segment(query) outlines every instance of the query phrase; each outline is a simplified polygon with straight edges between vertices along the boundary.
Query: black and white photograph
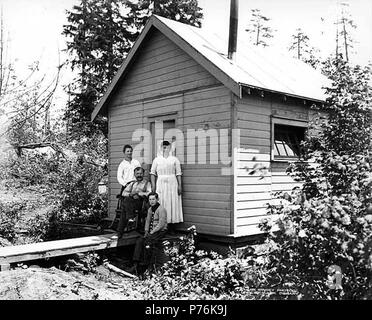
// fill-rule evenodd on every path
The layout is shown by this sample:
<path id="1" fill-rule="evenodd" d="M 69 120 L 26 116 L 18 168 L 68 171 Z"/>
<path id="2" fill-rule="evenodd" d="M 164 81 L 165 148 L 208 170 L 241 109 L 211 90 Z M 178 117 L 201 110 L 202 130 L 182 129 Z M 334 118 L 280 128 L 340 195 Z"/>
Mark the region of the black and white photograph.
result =
<path id="1" fill-rule="evenodd" d="M 132 310 L 139 319 L 234 319 L 256 301 L 321 300 L 372 300 L 372 0 L 0 0 L 0 301 L 103 301 L 141 302 Z"/>

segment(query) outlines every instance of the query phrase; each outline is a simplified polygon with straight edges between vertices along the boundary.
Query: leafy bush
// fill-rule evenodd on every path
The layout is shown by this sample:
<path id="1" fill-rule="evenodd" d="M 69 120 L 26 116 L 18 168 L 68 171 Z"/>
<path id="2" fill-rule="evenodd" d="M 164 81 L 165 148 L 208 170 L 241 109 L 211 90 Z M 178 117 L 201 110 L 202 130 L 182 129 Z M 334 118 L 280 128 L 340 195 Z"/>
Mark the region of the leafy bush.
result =
<path id="1" fill-rule="evenodd" d="M 60 209 L 58 217 L 61 221 L 81 223 L 97 223 L 104 217 L 107 215 L 107 196 L 98 194 L 98 184 L 104 174 L 102 169 L 85 162 L 81 158 L 76 162 L 71 164 L 65 163 L 63 167 L 60 168 L 58 177 L 56 180 L 56 192 L 61 193 L 60 202 Z"/>
<path id="2" fill-rule="evenodd" d="M 54 209 L 46 214 L 39 214 L 35 216 L 28 220 L 27 227 L 28 237 L 34 242 L 39 242 L 43 241 L 54 240 L 62 238 L 64 231 L 63 225 L 61 225 L 57 218 L 57 213 Z"/>
<path id="3" fill-rule="evenodd" d="M 98 185 L 101 179 L 106 175 L 107 168 L 104 163 L 97 163 L 83 153 L 78 156 L 73 152 L 69 152 L 73 155 L 63 156 L 59 153 L 43 154 L 37 152 L 27 153 L 27 156 L 15 157 L 9 160 L 7 171 L 7 178 L 13 178 L 21 187 L 36 186 L 49 190 L 49 198 L 55 202 L 56 219 L 60 222 L 89 223 L 98 223 L 102 218 L 107 216 L 107 195 L 102 195 L 98 193 Z M 88 153 L 90 145 L 85 145 L 83 141 L 80 145 L 75 143 L 70 147 L 74 150 L 79 149 L 84 152 Z M 104 144 L 104 142 L 99 142 L 99 144 Z"/>
<path id="4" fill-rule="evenodd" d="M 0 201 L 0 237 L 2 237 L 10 241 L 14 239 L 16 234 L 15 230 L 16 222 L 17 222 L 19 218 L 19 214 L 20 210 L 24 207 L 25 203 L 13 203 L 9 204 L 1 203 Z"/>
<path id="5" fill-rule="evenodd" d="M 256 289 L 263 288 L 269 288 L 273 282 L 271 278 L 271 274 L 266 269 L 262 260 L 255 257 L 238 258 L 233 251 L 227 258 L 223 258 L 213 251 L 208 253 L 204 251 L 195 249 L 195 228 L 192 228 L 187 236 L 179 242 L 179 246 L 172 246 L 167 249 L 170 260 L 159 270 L 152 274 L 147 274 L 147 276 L 141 285 L 143 294 L 146 299 L 176 299 L 180 298 L 195 299 L 267 299 L 268 295 Z"/>
<path id="6" fill-rule="evenodd" d="M 293 283 L 305 299 L 359 299 L 372 297 L 372 179 L 371 168 L 372 162 L 371 151 L 372 143 L 371 126 L 372 120 L 371 97 L 371 88 L 369 84 L 370 69 L 350 66 L 338 58 L 329 66 L 330 76 L 334 82 L 329 91 L 330 96 L 324 109 L 329 115 L 328 120 L 321 125 L 322 133 L 304 143 L 305 155 L 303 161 L 293 164 L 288 170 L 296 179 L 303 182 L 303 187 L 289 197 L 279 206 L 272 208 L 280 217 L 278 222 L 279 232 L 272 234 L 268 241 L 272 246 L 269 267 L 276 271 L 285 283 Z M 331 280 L 333 276 L 330 267 L 336 265 L 342 270 L 342 280 L 336 287 Z"/>
<path id="7" fill-rule="evenodd" d="M 15 156 L 8 160 L 6 166 L 8 167 L 2 172 L 5 172 L 4 177 L 11 181 L 12 179 L 21 187 L 31 186 L 42 185 L 46 182 L 47 177 L 54 172 L 56 167 L 55 163 L 56 159 L 46 154 L 42 154 L 33 152 L 21 157 L 15 157 Z"/>

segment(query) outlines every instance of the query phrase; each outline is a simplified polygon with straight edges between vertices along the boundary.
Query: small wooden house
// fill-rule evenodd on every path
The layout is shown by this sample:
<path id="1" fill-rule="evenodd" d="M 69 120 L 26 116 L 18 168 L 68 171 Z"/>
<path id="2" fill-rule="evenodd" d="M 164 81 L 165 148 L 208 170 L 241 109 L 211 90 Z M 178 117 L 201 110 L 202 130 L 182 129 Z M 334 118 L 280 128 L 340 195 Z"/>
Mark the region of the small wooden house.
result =
<path id="1" fill-rule="evenodd" d="M 197 28 L 154 15 L 150 19 L 106 92 L 91 115 L 93 121 L 99 113 L 107 116 L 109 124 L 109 200 L 110 215 L 114 217 L 119 185 L 116 179 L 117 168 L 123 156 L 122 149 L 124 144 L 140 144 L 139 140 L 133 140 L 133 134 L 139 127 L 154 133 L 154 124 L 162 122 L 164 129 L 176 128 L 185 135 L 184 141 L 176 140 L 178 157 L 182 158 L 184 229 L 195 224 L 198 233 L 219 240 L 232 242 L 260 233 L 258 224 L 266 215 L 267 203 L 271 201 L 273 191 L 290 191 L 297 184 L 284 172 L 289 162 L 296 159 L 299 143 L 312 116 L 311 105 L 325 102 L 325 96 L 322 87 L 328 81 L 320 73 L 300 61 L 239 43 L 234 61 L 227 56 L 227 44 L 216 36 Z M 154 146 L 154 138 L 143 142 Z M 193 136 L 198 143 L 190 144 Z M 251 171 L 259 167 L 265 170 Z"/>

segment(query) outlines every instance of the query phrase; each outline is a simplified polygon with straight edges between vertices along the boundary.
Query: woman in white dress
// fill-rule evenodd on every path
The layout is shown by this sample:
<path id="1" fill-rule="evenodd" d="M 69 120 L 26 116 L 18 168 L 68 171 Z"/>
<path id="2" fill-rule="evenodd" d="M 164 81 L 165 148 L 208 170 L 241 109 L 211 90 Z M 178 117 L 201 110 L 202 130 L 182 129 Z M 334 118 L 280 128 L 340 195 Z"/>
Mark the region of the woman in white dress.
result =
<path id="1" fill-rule="evenodd" d="M 159 202 L 167 210 L 167 223 L 172 224 L 183 222 L 182 201 L 181 194 L 182 196 L 182 178 L 181 180 L 182 173 L 179 159 L 171 154 L 171 144 L 167 141 L 163 141 L 160 147 L 160 151 L 157 156 L 153 161 L 152 166 L 150 171 L 152 190 L 159 194 Z M 171 224 L 170 226 L 172 230 Z"/>

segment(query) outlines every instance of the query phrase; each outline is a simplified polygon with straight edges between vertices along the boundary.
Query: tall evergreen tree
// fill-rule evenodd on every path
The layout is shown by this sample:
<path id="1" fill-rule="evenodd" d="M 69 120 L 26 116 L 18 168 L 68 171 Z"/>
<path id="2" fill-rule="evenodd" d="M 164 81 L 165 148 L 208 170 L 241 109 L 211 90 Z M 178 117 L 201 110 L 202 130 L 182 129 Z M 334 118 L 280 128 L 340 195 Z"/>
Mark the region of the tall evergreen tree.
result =
<path id="1" fill-rule="evenodd" d="M 146 23 L 148 19 L 153 13 L 164 17 L 197 27 L 201 27 L 201 21 L 203 17 L 202 10 L 198 5 L 198 0 L 128 0 L 126 4 L 130 11 L 126 19 L 127 23 L 136 29 L 135 35 L 138 36 L 143 27 Z"/>
<path id="2" fill-rule="evenodd" d="M 76 132 L 80 135 L 87 135 L 98 127 L 102 132 L 107 133 L 107 120 L 101 117 L 93 125 L 90 121 L 91 112 L 119 68 L 150 15 L 155 11 L 159 15 L 193 25 L 199 26 L 202 18 L 201 8 L 199 8 L 197 0 L 159 0 L 155 1 L 145 0 L 141 1 L 123 0 L 82 0 L 79 5 L 74 6 L 72 10 L 67 12 L 69 24 L 65 25 L 63 34 L 71 39 L 67 43 L 67 51 L 70 55 L 69 63 L 72 69 L 79 72 L 73 84 L 68 85 L 67 90 L 71 97 L 65 116 L 69 123 L 70 132 Z"/>
<path id="3" fill-rule="evenodd" d="M 341 17 L 335 22 L 336 26 L 336 58 L 343 52 L 343 56 L 347 62 L 350 58 L 350 51 L 353 47 L 354 41 L 352 35 L 352 31 L 357 27 L 354 22 L 350 14 L 347 9 L 349 5 L 346 3 L 341 3 Z"/>
<path id="4" fill-rule="evenodd" d="M 244 31 L 247 31 L 251 36 L 251 41 L 257 46 L 261 46 L 265 47 L 269 45 L 268 44 L 267 40 L 273 37 L 274 30 L 268 26 L 268 22 L 272 19 L 267 18 L 266 16 L 262 15 L 260 10 L 258 9 L 252 9 L 251 11 L 252 17 L 251 19 L 248 28 Z"/>
<path id="5" fill-rule="evenodd" d="M 90 116 L 95 104 L 104 92 L 107 86 L 120 66 L 134 39 L 133 34 L 129 31 L 122 14 L 123 4 L 121 0 L 81 0 L 80 5 L 74 6 L 72 10 L 67 12 L 69 24 L 64 26 L 63 34 L 71 39 L 67 44 L 67 51 L 71 57 L 69 61 L 72 70 L 76 70 L 78 74 L 73 84 L 68 87 L 68 93 L 72 96 L 64 117 L 69 120 L 71 130 L 72 127 L 87 134 L 92 128 L 93 124 L 90 123 Z M 106 132 L 106 122 L 102 119 L 97 123 L 100 129 Z"/>
<path id="6" fill-rule="evenodd" d="M 291 36 L 292 40 L 291 44 L 289 48 L 289 51 L 294 51 L 295 53 L 295 57 L 300 60 L 304 61 L 305 63 L 309 64 L 315 68 L 319 65 L 320 61 L 317 55 L 318 50 L 311 46 L 310 47 L 309 41 L 309 37 L 300 29 L 302 28 L 298 28 L 294 34 Z"/>

